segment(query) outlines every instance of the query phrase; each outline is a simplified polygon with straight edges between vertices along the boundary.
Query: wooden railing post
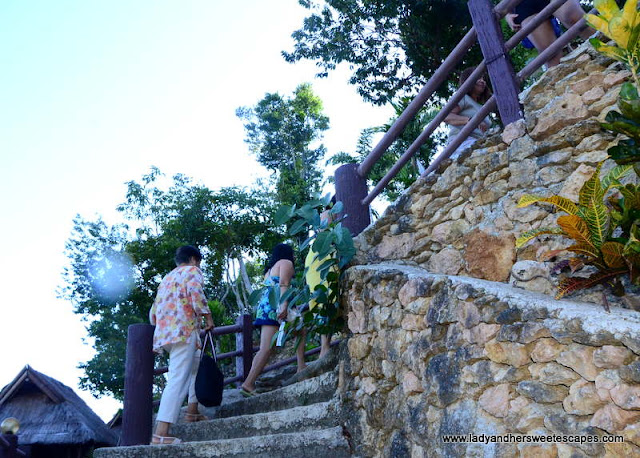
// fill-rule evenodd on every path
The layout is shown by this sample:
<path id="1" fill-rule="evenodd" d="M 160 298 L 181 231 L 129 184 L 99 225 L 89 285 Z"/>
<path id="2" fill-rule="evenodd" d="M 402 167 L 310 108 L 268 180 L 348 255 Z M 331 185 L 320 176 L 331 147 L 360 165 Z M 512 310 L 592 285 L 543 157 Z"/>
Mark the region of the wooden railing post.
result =
<path id="1" fill-rule="evenodd" d="M 18 448 L 18 440 L 16 435 L 12 434 L 2 434 L 0 437 L 0 458 L 16 458 L 19 456 L 17 446 Z"/>
<path id="2" fill-rule="evenodd" d="M 370 224 L 369 205 L 363 204 L 363 200 L 367 197 L 367 190 L 366 177 L 360 176 L 358 172 L 358 164 L 345 164 L 336 169 L 335 176 L 336 200 L 342 202 L 344 206 L 343 213 L 348 215 L 342 224 L 349 229 L 354 236 L 358 234 Z"/>
<path id="3" fill-rule="evenodd" d="M 251 368 L 253 356 L 253 342 L 252 338 L 253 328 L 253 317 L 249 314 L 242 314 L 238 319 L 237 323 L 242 325 L 242 332 L 237 334 L 236 335 L 236 348 L 242 348 L 242 355 L 236 359 L 236 373 L 238 376 L 242 376 L 242 382 L 246 379 Z M 240 342 L 240 346 L 238 346 L 238 342 Z"/>
<path id="4" fill-rule="evenodd" d="M 524 117 L 518 100 L 519 86 L 512 64 L 506 52 L 504 41 L 499 23 L 494 13 L 493 6 L 490 0 L 468 0 L 468 6 L 491 80 L 502 122 L 505 126 Z"/>
<path id="5" fill-rule="evenodd" d="M 154 326 L 147 324 L 136 324 L 128 326 L 127 347 L 125 369 L 125 379 L 121 445 L 126 446 L 148 444 L 151 438 L 152 430 L 152 393 L 154 362 L 154 357 L 152 349 Z"/>

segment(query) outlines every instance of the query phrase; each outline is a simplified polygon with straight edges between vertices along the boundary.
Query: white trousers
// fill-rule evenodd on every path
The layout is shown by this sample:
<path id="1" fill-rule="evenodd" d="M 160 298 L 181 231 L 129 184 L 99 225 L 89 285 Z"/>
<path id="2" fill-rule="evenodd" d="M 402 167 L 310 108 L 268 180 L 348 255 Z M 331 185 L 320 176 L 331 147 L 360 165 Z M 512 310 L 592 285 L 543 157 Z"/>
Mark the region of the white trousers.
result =
<path id="1" fill-rule="evenodd" d="M 166 345 L 163 347 L 169 354 L 169 367 L 167 384 L 162 395 L 156 420 L 174 424 L 178 420 L 179 412 L 185 397 L 188 393 L 188 403 L 196 403 L 197 399 L 195 395 L 195 380 L 199 364 L 200 355 L 200 351 L 197 347 L 197 336 L 194 332 L 187 342 Z"/>

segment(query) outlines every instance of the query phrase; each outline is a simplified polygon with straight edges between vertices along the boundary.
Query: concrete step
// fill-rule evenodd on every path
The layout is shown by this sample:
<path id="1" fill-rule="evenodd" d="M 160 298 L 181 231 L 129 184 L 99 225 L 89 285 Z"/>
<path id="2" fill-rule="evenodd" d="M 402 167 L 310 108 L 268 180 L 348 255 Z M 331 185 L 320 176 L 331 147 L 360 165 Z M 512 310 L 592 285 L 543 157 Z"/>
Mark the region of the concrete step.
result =
<path id="1" fill-rule="evenodd" d="M 340 417 L 337 399 L 326 402 L 315 403 L 308 406 L 295 407 L 285 410 L 222 418 L 195 423 L 185 423 L 174 425 L 171 430 L 171 434 L 185 441 L 200 441 L 259 436 L 306 431 L 314 429 L 322 429 L 340 425 Z"/>
<path id="2" fill-rule="evenodd" d="M 276 411 L 328 401 L 334 396 L 337 386 L 337 376 L 335 372 L 328 372 L 319 376 L 268 392 L 212 408 L 201 408 L 201 412 L 210 418 L 222 418 L 266 412 Z"/>
<path id="3" fill-rule="evenodd" d="M 119 447 L 97 449 L 94 453 L 95 458 L 204 458 L 215 457 L 252 458 L 256 457 L 273 458 L 318 458 L 319 456 L 335 458 L 342 458 L 351 457 L 349 446 L 343 434 L 342 427 L 338 426 L 331 428 L 293 433 L 267 435 L 254 437 L 184 443 L 176 445 Z"/>

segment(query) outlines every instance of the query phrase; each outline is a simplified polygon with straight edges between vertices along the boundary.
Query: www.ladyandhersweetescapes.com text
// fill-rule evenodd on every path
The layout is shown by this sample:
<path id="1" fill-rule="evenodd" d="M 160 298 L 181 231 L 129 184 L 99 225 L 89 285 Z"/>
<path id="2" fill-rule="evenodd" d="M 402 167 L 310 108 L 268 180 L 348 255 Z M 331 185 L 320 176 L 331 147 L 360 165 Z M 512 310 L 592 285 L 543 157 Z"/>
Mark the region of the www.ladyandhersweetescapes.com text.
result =
<path id="1" fill-rule="evenodd" d="M 592 435 L 536 435 L 506 434 L 501 435 L 475 434 L 470 433 L 463 435 L 441 435 L 443 443 L 481 443 L 485 444 L 496 443 L 556 443 L 575 444 L 598 443 L 624 443 L 624 438 L 619 435 L 606 435 L 602 436 Z"/>

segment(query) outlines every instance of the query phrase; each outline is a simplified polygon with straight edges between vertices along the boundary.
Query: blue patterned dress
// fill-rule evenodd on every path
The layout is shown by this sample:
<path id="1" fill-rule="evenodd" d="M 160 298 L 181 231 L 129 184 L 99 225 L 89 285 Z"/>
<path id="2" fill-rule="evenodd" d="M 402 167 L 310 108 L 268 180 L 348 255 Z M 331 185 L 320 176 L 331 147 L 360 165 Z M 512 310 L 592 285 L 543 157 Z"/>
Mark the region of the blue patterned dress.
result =
<path id="1" fill-rule="evenodd" d="M 264 325 L 279 326 L 280 324 L 277 318 L 278 312 L 277 307 L 273 307 L 269 300 L 269 294 L 273 287 L 279 285 L 280 276 L 271 276 L 264 280 L 265 289 L 261 298 L 256 307 L 256 319 L 254 322 L 254 326 L 258 327 Z"/>

